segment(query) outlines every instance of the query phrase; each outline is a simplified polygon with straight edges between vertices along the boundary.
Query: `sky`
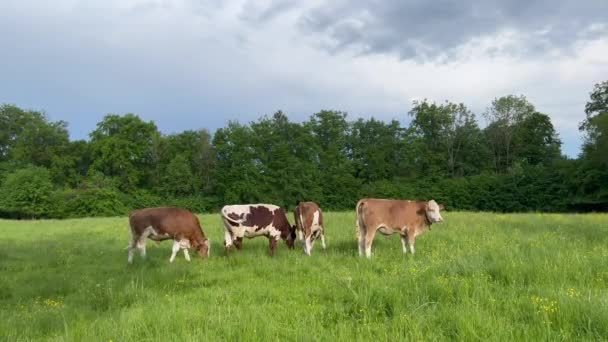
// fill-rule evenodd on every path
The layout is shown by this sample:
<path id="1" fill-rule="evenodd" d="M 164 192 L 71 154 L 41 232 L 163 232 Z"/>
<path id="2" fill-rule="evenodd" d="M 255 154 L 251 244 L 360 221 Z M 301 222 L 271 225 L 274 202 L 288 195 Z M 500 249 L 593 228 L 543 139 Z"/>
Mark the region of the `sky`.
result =
<path id="1" fill-rule="evenodd" d="M 418 0 L 326 0 L 293 1 L 289 0 L 80 0 L 0 0 L 0 102 L 45 112 L 51 120 L 68 121 L 71 139 L 84 139 L 106 114 L 136 113 L 145 120 L 153 120 L 164 134 L 205 127 L 213 131 L 236 119 L 244 124 L 281 109 L 294 121 L 302 121 L 322 109 L 347 111 L 350 119 L 372 117 L 409 123 L 408 113 L 414 100 L 449 101 L 466 104 L 480 118 L 495 97 L 524 94 L 537 110 L 550 116 L 562 140 L 564 153 L 576 158 L 582 139 L 577 125 L 585 118 L 584 108 L 594 84 L 608 79 L 608 0 L 485 0 L 436 1 Z"/>

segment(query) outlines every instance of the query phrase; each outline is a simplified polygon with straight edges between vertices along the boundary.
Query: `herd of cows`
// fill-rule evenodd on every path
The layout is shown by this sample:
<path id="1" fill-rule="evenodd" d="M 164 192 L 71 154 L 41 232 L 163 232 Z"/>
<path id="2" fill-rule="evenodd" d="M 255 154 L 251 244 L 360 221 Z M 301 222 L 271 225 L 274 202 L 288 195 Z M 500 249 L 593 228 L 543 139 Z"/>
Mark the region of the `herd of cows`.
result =
<path id="1" fill-rule="evenodd" d="M 284 240 L 290 249 L 294 248 L 296 237 L 303 243 L 304 252 L 310 256 L 315 242 L 320 238 L 323 249 L 326 249 L 325 236 L 325 228 L 321 208 L 315 202 L 300 202 L 294 210 L 295 225 L 290 224 L 284 209 L 278 206 L 269 204 L 225 205 L 220 212 L 224 227 L 224 244 L 227 256 L 234 245 L 238 251 L 242 248 L 243 238 L 251 238 L 263 235 L 269 239 L 269 253 L 273 257 L 278 239 Z M 370 259 L 372 243 L 376 232 L 386 235 L 400 234 L 403 248 L 403 253 L 407 253 L 408 244 L 413 255 L 415 238 L 430 228 L 432 224 L 444 221 L 440 212 L 444 207 L 433 200 L 426 201 L 393 200 L 368 198 L 359 200 L 356 206 L 356 230 L 360 257 L 364 254 Z M 182 249 L 186 260 L 190 261 L 188 249 L 192 249 L 202 257 L 208 257 L 210 253 L 210 242 L 203 231 L 197 217 L 189 211 L 179 208 L 164 207 L 140 209 L 132 212 L 129 217 L 131 241 L 128 247 L 128 262 L 132 263 L 135 250 L 139 248 L 142 259 L 146 257 L 146 240 L 150 239 L 159 242 L 165 240 L 174 240 L 170 262 L 174 261 L 177 253 Z"/>

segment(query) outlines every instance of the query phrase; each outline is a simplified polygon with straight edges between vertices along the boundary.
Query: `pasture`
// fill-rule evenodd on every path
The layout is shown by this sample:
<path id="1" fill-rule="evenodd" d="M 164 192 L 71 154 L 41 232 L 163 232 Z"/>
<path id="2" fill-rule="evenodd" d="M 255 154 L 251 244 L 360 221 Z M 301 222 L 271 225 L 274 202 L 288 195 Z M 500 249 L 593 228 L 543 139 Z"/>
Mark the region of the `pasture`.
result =
<path id="1" fill-rule="evenodd" d="M 292 340 L 303 341 L 328 340 L 604 340 L 608 339 L 608 215 L 500 214 L 445 212 L 445 222 L 416 239 L 416 256 L 403 256 L 399 236 L 375 236 L 372 261 L 358 257 L 354 231 L 354 211 L 325 214 L 328 249 L 324 252 L 317 241 L 311 258 L 305 256 L 299 243 L 293 251 L 280 242 L 274 259 L 268 256 L 268 241 L 264 238 L 244 240 L 243 249 L 226 259 L 222 244 L 223 234 L 219 215 L 200 215 L 203 228 L 212 241 L 211 258 L 203 261 L 197 257 L 189 264 L 180 252 L 174 264 L 168 264 L 172 242 L 148 243 L 148 260 L 142 261 L 137 253 L 133 265 L 127 265 L 128 224 L 126 217 L 110 218 L 33 221 L 0 221 L 0 336 L 3 340 L 132 341 Z"/>

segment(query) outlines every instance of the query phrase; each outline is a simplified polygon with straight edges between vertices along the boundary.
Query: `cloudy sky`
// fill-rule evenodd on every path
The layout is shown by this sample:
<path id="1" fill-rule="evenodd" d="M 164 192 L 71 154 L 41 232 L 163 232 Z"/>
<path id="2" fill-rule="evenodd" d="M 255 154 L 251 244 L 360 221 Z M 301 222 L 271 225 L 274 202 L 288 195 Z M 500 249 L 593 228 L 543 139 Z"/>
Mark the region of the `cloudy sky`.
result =
<path id="1" fill-rule="evenodd" d="M 282 108 L 296 122 L 323 108 L 347 111 L 351 118 L 373 116 L 384 120 L 397 119 L 406 124 L 412 99 L 463 102 L 480 116 L 495 97 L 510 94 L 525 94 L 538 110 L 550 115 L 564 142 L 564 152 L 576 157 L 581 141 L 577 126 L 584 117 L 583 107 L 594 84 L 608 79 L 608 0 L 519 0 L 453 1 L 401 0 L 369 1 L 213 0 L 1 0 L 0 5 L 0 103 L 11 103 L 29 109 L 44 110 L 51 119 L 69 121 L 72 139 L 85 138 L 104 114 L 133 112 L 148 120 L 154 120 L 162 131 L 168 133 L 201 128 L 217 129 L 231 120 L 248 122 Z"/>

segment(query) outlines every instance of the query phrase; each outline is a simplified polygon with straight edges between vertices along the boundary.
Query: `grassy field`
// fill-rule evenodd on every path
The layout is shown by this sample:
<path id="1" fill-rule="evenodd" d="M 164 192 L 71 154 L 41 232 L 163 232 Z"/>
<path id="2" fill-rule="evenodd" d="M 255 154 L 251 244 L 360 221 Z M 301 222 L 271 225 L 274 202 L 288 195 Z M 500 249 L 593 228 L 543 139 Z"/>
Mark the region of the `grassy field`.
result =
<path id="1" fill-rule="evenodd" d="M 417 239 L 415 256 L 403 256 L 398 236 L 375 238 L 372 261 L 358 258 L 354 230 L 354 213 L 326 213 L 328 250 L 323 251 L 317 243 L 311 257 L 306 257 L 300 247 L 290 252 L 282 241 L 274 258 L 268 257 L 266 238 L 245 240 L 243 251 L 225 258 L 219 215 L 201 215 L 204 230 L 212 241 L 211 258 L 203 261 L 197 258 L 188 264 L 180 253 L 174 264 L 168 264 L 171 242 L 165 242 L 158 247 L 150 240 L 147 260 L 142 261 L 137 253 L 134 265 L 127 265 L 126 247 L 129 239 L 126 217 L 116 218 L 34 221 L 0 221 L 0 338 L 9 341 L 48 339 L 76 341 L 263 340 L 435 340 L 608 340 L 608 215 L 588 215 L 444 213 L 445 222 Z"/>

